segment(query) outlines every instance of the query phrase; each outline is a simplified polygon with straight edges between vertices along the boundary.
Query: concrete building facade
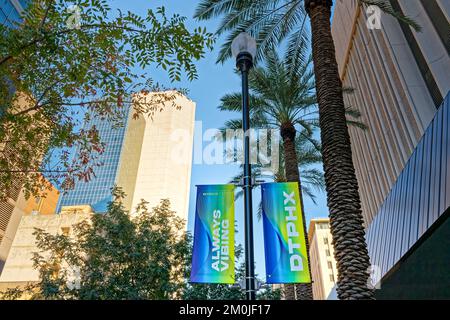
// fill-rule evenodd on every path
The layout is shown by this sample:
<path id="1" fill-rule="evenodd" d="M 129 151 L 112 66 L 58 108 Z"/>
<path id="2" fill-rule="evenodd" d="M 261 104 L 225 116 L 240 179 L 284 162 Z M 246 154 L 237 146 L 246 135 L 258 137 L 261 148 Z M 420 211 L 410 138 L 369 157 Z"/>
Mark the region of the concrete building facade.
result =
<path id="1" fill-rule="evenodd" d="M 58 200 L 59 192 L 56 188 L 51 187 L 45 190 L 45 196 L 41 197 L 36 197 L 32 196 L 27 199 L 24 190 L 21 190 L 19 183 L 10 195 L 10 197 L 5 201 L 0 202 L 0 274 L 1 274 L 16 235 L 18 232 L 18 228 L 22 217 L 38 214 L 47 215 L 54 214 Z"/>
<path id="2" fill-rule="evenodd" d="M 337 277 L 337 271 L 336 262 L 334 258 L 334 248 L 332 244 L 332 238 L 330 230 L 329 218 L 324 218 L 322 219 L 311 219 L 308 231 L 310 263 L 311 267 L 313 294 L 314 300 L 326 300 L 336 283 Z"/>
<path id="3" fill-rule="evenodd" d="M 355 168 L 358 180 L 369 253 L 373 269 L 372 281 L 377 281 L 381 289 L 376 291 L 377 298 L 450 298 L 450 278 L 447 271 L 450 260 L 448 248 L 450 194 L 449 146 L 450 128 L 449 110 L 450 102 L 450 6 L 448 0 L 388 0 L 393 9 L 410 17 L 422 27 L 421 33 L 387 15 L 382 14 L 379 28 L 373 28 L 373 11 L 368 11 L 354 0 L 336 1 L 332 29 L 340 75 L 343 86 L 355 89 L 354 94 L 344 96 L 346 105 L 360 110 L 363 122 L 369 127 L 365 131 L 349 127 Z"/>
<path id="4" fill-rule="evenodd" d="M 137 165 L 137 172 L 134 187 L 133 197 L 129 199 L 132 208 L 136 207 L 142 199 L 148 202 L 150 207 L 158 205 L 161 199 L 169 199 L 171 203 L 171 208 L 176 212 L 178 216 L 186 220 L 186 227 L 188 216 L 191 175 L 195 119 L 195 103 L 182 95 L 177 95 L 175 99 L 164 103 L 164 107 L 159 109 L 151 118 L 145 117 L 145 129 L 140 138 L 142 142 L 141 152 L 139 158 L 127 164 Z"/>
<path id="5" fill-rule="evenodd" d="M 13 181 L 13 186 L 6 188 L 8 193 L 5 200 L 0 201 L 0 274 L 2 270 L 19 223 L 24 210 L 27 205 L 27 202 L 22 191 L 22 185 L 20 181 Z M 0 24 L 10 28 L 16 27 L 16 24 L 20 22 L 22 13 L 29 0 L 0 0 Z M 0 141 L 0 150 L 3 156 L 10 157 L 14 157 L 14 151 L 6 145 Z M 22 106 L 22 100 L 19 96 L 18 105 Z"/>
<path id="6" fill-rule="evenodd" d="M 362 115 L 361 120 L 370 128 L 365 131 L 355 128 L 350 128 L 350 132 L 356 171 L 359 184 L 365 224 L 369 225 L 391 189 L 450 89 L 450 47 L 440 38 L 441 28 L 436 25 L 429 13 L 429 7 L 433 7 L 437 16 L 443 17 L 447 23 L 443 28 L 449 31 L 450 10 L 447 0 L 422 1 L 418 0 L 390 0 L 393 7 L 414 19 L 422 28 L 422 32 L 414 32 L 411 28 L 402 26 L 398 21 L 387 15 L 381 15 L 381 28 L 372 30 L 367 27 L 369 16 L 364 9 L 358 5 L 356 0 L 336 1 L 332 27 L 332 31 L 336 49 L 336 55 L 343 86 L 353 88 L 354 94 L 344 96 L 346 104 L 359 110 Z"/>
<path id="7" fill-rule="evenodd" d="M 68 206 L 62 208 L 60 214 L 41 214 L 37 213 L 23 216 L 12 244 L 11 250 L 0 278 L 0 289 L 14 288 L 25 284 L 39 281 L 39 271 L 33 268 L 33 260 L 32 262 L 33 253 L 38 251 L 34 234 L 35 228 L 39 228 L 52 235 L 59 234 L 63 234 L 70 235 L 74 225 L 88 219 L 94 212 L 90 206 Z"/>

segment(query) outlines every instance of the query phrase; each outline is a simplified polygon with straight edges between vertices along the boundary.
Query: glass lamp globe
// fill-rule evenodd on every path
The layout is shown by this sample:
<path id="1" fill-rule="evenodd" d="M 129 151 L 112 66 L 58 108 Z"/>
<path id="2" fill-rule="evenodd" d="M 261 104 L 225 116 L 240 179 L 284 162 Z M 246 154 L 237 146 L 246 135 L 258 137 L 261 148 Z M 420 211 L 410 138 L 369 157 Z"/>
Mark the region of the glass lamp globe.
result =
<path id="1" fill-rule="evenodd" d="M 241 53 L 249 53 L 252 57 L 254 59 L 256 55 L 256 52 L 257 48 L 255 39 L 245 32 L 242 32 L 234 39 L 231 45 L 232 54 L 235 58 Z"/>

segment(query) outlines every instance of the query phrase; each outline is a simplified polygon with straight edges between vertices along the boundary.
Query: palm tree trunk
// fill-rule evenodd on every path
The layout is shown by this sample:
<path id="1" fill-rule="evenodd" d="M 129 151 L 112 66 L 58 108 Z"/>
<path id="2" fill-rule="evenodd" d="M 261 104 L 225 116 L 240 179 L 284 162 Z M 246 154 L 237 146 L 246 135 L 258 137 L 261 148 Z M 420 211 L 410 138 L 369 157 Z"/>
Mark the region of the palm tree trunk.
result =
<path id="1" fill-rule="evenodd" d="M 283 299 L 288 300 L 295 300 L 296 298 L 295 289 L 295 285 L 293 284 L 284 284 L 283 287 L 283 291 L 282 289 L 283 295 Z"/>
<path id="2" fill-rule="evenodd" d="M 298 182 L 302 214 L 307 257 L 309 270 L 310 270 L 309 245 L 307 234 L 305 214 L 303 205 L 303 201 L 301 183 L 298 165 L 298 161 L 295 146 L 295 142 L 296 130 L 293 124 L 289 122 L 281 125 L 281 135 L 283 142 L 285 165 L 285 170 L 286 180 L 289 182 Z M 293 285 L 297 299 L 300 300 L 313 300 L 312 283 L 300 284 Z"/>
<path id="3" fill-rule="evenodd" d="M 352 158 L 350 139 L 346 122 L 341 80 L 339 76 L 330 22 L 332 0 L 305 0 L 305 7 L 311 20 L 313 60 L 316 80 L 316 88 L 318 99 L 324 169 L 327 194 L 327 201 L 329 209 L 331 230 L 338 273 L 337 291 L 339 299 L 374 299 L 373 290 L 368 287 L 368 270 L 370 263 L 366 242 L 357 181 Z"/>

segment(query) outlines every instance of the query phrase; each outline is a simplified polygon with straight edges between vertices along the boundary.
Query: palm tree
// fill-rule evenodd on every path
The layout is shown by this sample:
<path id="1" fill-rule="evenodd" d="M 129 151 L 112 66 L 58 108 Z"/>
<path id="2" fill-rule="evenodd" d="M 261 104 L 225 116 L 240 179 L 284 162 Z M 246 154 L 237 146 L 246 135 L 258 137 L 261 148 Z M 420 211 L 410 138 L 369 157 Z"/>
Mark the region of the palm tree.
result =
<path id="1" fill-rule="evenodd" d="M 308 179 L 308 186 L 303 187 L 299 170 L 299 165 L 321 162 L 320 145 L 313 137 L 313 133 L 318 124 L 318 111 L 316 102 L 314 76 L 311 66 L 311 58 L 305 55 L 305 49 L 295 60 L 287 53 L 282 60 L 274 50 L 270 50 L 267 55 L 265 67 L 257 67 L 249 74 L 250 101 L 251 105 L 250 114 L 252 128 L 270 128 L 280 130 L 282 141 L 280 168 L 284 168 L 284 178 L 281 171 L 274 173 L 277 181 L 284 180 L 298 183 L 303 216 L 303 224 L 307 253 L 309 253 L 309 247 L 306 229 L 306 222 L 302 196 L 305 190 L 308 195 L 313 194 L 310 190 L 311 184 L 317 187 L 321 182 L 321 176 L 317 176 L 317 172 L 311 169 L 303 171 L 303 176 Z M 224 96 L 221 100 L 220 110 L 227 111 L 242 111 L 242 102 L 241 93 L 232 93 Z M 297 296 L 303 299 L 312 299 L 312 284 L 300 284 L 295 286 Z M 241 120 L 231 120 L 225 123 L 227 129 L 238 129 L 242 128 Z M 287 286 L 287 297 L 294 297 L 293 286 Z M 357 113 L 347 112 L 357 117 Z M 349 122 L 357 124 L 357 120 Z"/>
<path id="2" fill-rule="evenodd" d="M 374 299 L 373 290 L 368 287 L 367 282 L 370 263 L 365 236 L 358 186 L 352 157 L 351 144 L 345 117 L 345 112 L 341 81 L 339 75 L 330 23 L 331 11 L 331 1 L 318 1 L 314 2 L 306 0 L 305 7 L 311 19 L 313 54 L 315 65 L 316 85 L 319 107 L 319 111 L 324 167 L 327 190 L 330 224 L 338 270 L 338 286 L 337 291 L 340 299 Z"/>
<path id="3" fill-rule="evenodd" d="M 367 286 L 369 259 L 365 238 L 358 186 L 353 165 L 349 135 L 345 115 L 342 85 L 339 77 L 330 23 L 332 0 L 203 0 L 198 6 L 195 15 L 199 19 L 204 20 L 224 15 L 216 34 L 229 33 L 218 56 L 218 62 L 222 62 L 231 56 L 230 43 L 242 31 L 248 32 L 256 38 L 259 46 L 256 60 L 263 58 L 270 48 L 279 45 L 287 38 L 287 54 L 294 60 L 300 58 L 308 36 L 308 31 L 306 27 L 306 18 L 309 14 L 311 21 L 312 46 L 318 103 L 328 207 L 330 211 L 330 221 L 338 273 L 337 291 L 340 299 L 373 299 L 373 291 Z M 421 29 L 413 20 L 394 11 L 387 0 L 358 0 L 359 5 L 376 5 L 385 12 L 408 24 L 417 30 Z M 287 158 L 292 160 L 293 150 L 292 144 L 294 133 L 293 126 L 286 122 L 282 128 L 282 135 L 285 141 Z M 290 173 L 288 178 L 295 179 L 295 161 L 287 161 L 286 168 Z"/>

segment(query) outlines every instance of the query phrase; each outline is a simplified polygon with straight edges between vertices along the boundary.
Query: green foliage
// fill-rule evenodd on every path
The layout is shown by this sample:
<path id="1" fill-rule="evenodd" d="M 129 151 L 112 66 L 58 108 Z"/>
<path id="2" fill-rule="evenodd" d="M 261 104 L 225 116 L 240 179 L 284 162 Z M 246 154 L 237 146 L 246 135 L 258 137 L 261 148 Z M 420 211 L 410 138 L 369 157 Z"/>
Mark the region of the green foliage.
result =
<path id="1" fill-rule="evenodd" d="M 318 191 L 323 191 L 325 186 L 324 181 L 323 172 L 311 167 L 313 165 L 322 164 L 322 158 L 320 142 L 313 137 L 313 133 L 302 129 L 301 133 L 296 136 L 296 149 L 302 184 L 302 193 L 310 198 L 316 204 L 316 198 L 315 193 Z M 273 180 L 277 182 L 286 182 L 285 173 L 283 144 L 279 144 L 280 149 L 277 168 L 279 169 L 275 172 L 272 172 L 260 163 L 252 165 L 252 176 L 257 180 L 266 179 Z M 243 176 L 242 172 L 231 179 L 231 182 L 240 181 Z M 236 194 L 237 199 L 243 195 L 243 191 L 239 190 Z M 257 213 L 258 217 L 261 217 L 261 205 L 259 205 Z"/>
<path id="2" fill-rule="evenodd" d="M 223 18 L 217 30 L 218 35 L 227 34 L 226 39 L 219 53 L 218 62 L 222 62 L 231 57 L 231 51 L 230 47 L 233 40 L 240 32 L 246 31 L 252 34 L 258 42 L 258 52 L 257 59 L 259 60 L 264 57 L 266 52 L 277 45 L 284 39 L 289 38 L 289 42 L 288 46 L 291 51 L 291 57 L 296 57 L 305 45 L 307 38 L 307 31 L 305 27 L 306 16 L 302 0 L 295 1 L 275 0 L 202 0 L 198 6 L 195 15 L 199 20 L 206 20 L 223 15 Z"/>
<path id="3" fill-rule="evenodd" d="M 314 75 L 311 66 L 311 58 L 306 55 L 306 50 L 303 50 L 303 58 L 292 62 L 288 52 L 283 59 L 279 57 L 274 49 L 267 53 L 266 65 L 255 68 L 250 72 L 249 77 L 251 124 L 251 128 L 274 128 L 278 129 L 283 123 L 289 122 L 311 132 L 318 119 L 318 113 L 316 103 Z M 233 93 L 224 95 L 221 99 L 221 104 L 218 109 L 225 111 L 241 111 L 242 106 L 241 103 L 242 100 L 241 93 Z M 226 128 L 234 128 L 241 125 L 236 121 L 226 123 Z"/>
<path id="4" fill-rule="evenodd" d="M 287 39 L 287 49 L 293 60 L 297 59 L 306 43 L 309 36 L 306 26 L 307 15 L 304 8 L 304 0 L 202 0 L 197 7 L 195 17 L 200 20 L 207 20 L 222 16 L 222 20 L 217 29 L 217 35 L 226 35 L 226 39 L 221 48 L 217 61 L 222 63 L 231 56 L 231 44 L 234 38 L 241 32 L 246 31 L 254 36 L 258 44 L 257 60 L 264 58 L 271 49 Z M 409 25 L 419 32 L 420 26 L 414 20 L 392 9 L 388 0 L 358 0 L 360 5 L 375 5 L 380 7 L 382 11 Z"/>
<path id="5" fill-rule="evenodd" d="M 105 0 L 44 0 L 32 1 L 24 13 L 23 22 L 11 28 L 0 24 L 0 157 L 0 197 L 4 197 L 13 186 L 14 181 L 24 185 L 26 192 L 38 195 L 42 182 L 38 182 L 39 172 L 45 172 L 46 176 L 62 182 L 64 189 L 72 189 L 76 180 L 89 180 L 95 173 L 93 168 L 99 165 L 98 158 L 105 148 L 95 127 L 79 129 L 83 121 L 95 117 L 107 120 L 119 127 L 128 107 L 133 103 L 135 117 L 143 114 L 151 116 L 158 111 L 161 102 L 173 101 L 178 93 L 149 95 L 144 99 L 137 98 L 134 93 L 160 92 L 167 89 L 152 81 L 147 69 L 152 66 L 167 74 L 171 81 L 179 81 L 184 74 L 190 81 L 197 78 L 195 61 L 204 57 L 205 51 L 212 48 L 214 36 L 201 27 L 189 32 L 185 25 L 186 18 L 179 15 L 168 17 L 163 7 L 154 11 L 148 10 L 143 16 L 130 12 L 113 12 Z M 83 156 L 75 159 L 69 158 L 69 151 L 76 145 Z"/>
<path id="6" fill-rule="evenodd" d="M 169 200 L 162 200 L 159 205 L 151 210 L 147 209 L 147 203 L 143 201 L 138 207 L 136 217 L 132 217 L 124 209 L 120 201 L 124 194 L 116 188 L 113 192 L 116 201 L 111 202 L 105 215 L 96 214 L 75 226 L 72 235 L 57 234 L 53 235 L 37 229 L 35 234 L 39 251 L 33 255 L 34 266 L 40 273 L 40 282 L 23 289 L 17 288 L 9 291 L 2 297 L 12 299 L 28 294 L 33 299 L 98 299 L 102 300 L 137 299 L 161 299 L 180 298 L 184 286 L 183 273 L 189 261 L 190 241 L 183 230 L 185 226 L 184 221 L 176 216 L 175 212 L 170 210 Z"/>
<path id="7" fill-rule="evenodd" d="M 184 232 L 185 224 L 170 208 L 170 200 L 161 200 L 160 204 L 151 210 L 147 208 L 147 204 L 144 200 L 138 205 L 136 215 L 131 216 L 124 209 L 121 202 L 125 194 L 118 188 L 114 188 L 113 195 L 115 200 L 109 204 L 107 214 L 95 214 L 74 226 L 71 234 L 50 234 L 38 228 L 34 231 L 38 252 L 33 253 L 33 266 L 39 271 L 40 279 L 38 283 L 10 289 L 0 294 L 0 300 L 28 299 L 59 300 L 74 299 L 78 300 L 175 299 L 195 300 L 202 299 L 227 300 L 245 300 L 245 294 L 241 287 L 222 284 L 191 284 L 186 281 L 190 278 L 192 254 L 192 238 Z M 236 282 L 245 279 L 245 266 L 240 262 L 243 252 L 242 246 L 237 246 L 235 251 L 236 263 Z M 271 300 L 280 299 L 281 291 L 268 288 L 258 291 L 258 299 Z"/>

